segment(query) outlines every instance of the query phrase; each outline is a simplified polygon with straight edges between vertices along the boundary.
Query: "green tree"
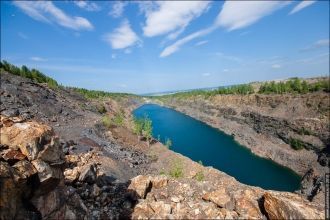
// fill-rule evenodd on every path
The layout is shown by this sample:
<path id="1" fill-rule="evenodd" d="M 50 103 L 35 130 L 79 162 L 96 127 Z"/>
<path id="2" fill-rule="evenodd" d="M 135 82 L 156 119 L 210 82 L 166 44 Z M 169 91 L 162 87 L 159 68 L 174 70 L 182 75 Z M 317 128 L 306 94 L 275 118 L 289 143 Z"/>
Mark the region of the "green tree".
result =
<path id="1" fill-rule="evenodd" d="M 152 121 L 146 116 L 145 116 L 143 124 L 143 129 L 142 133 L 144 137 L 146 137 L 148 145 L 149 148 L 150 144 L 150 140 L 152 136 Z"/>
<path id="2" fill-rule="evenodd" d="M 165 142 L 165 146 L 168 148 L 170 148 L 172 146 L 172 142 L 168 137 Z"/>

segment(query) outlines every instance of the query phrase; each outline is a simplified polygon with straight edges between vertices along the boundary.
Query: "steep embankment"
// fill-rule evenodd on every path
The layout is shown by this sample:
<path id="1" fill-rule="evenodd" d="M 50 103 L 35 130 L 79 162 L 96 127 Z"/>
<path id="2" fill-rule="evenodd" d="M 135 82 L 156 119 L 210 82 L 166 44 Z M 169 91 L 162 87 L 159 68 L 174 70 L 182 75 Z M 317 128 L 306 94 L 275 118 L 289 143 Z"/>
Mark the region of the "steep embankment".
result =
<path id="1" fill-rule="evenodd" d="M 34 219 L 96 219 L 119 218 L 194 218 L 202 219 L 231 218 L 297 218 L 320 219 L 324 218 L 324 207 L 322 203 L 309 202 L 299 194 L 270 191 L 242 184 L 226 174 L 214 169 L 205 167 L 169 150 L 154 139 L 150 147 L 131 132 L 129 111 L 136 106 L 135 98 L 116 99 L 109 98 L 94 100 L 87 99 L 72 90 L 63 88 L 50 89 L 46 84 L 39 84 L 27 79 L 5 73 L 1 73 L 1 78 L 0 163 L 0 219 L 15 219 L 19 218 Z M 120 112 L 124 117 L 124 122 L 119 125 L 111 124 L 108 128 L 102 124 L 102 118 L 106 115 L 113 117 Z M 104 105 L 105 110 L 101 107 L 101 115 L 99 105 Z"/>
<path id="2" fill-rule="evenodd" d="M 329 97 L 329 93 L 320 92 L 297 95 L 292 94 L 282 95 L 261 95 L 257 94 L 247 95 L 220 95 L 212 96 L 207 99 L 201 96 L 193 96 L 186 98 L 178 98 L 172 97 L 160 98 L 161 102 L 166 105 L 184 113 L 207 123 L 212 126 L 217 128 L 234 137 L 241 144 L 251 149 L 251 151 L 260 156 L 271 159 L 276 162 L 292 169 L 302 176 L 308 172 L 312 172 L 320 178 L 323 178 L 329 159 L 329 139 L 330 135 L 329 126 L 329 112 L 330 106 Z M 300 144 L 304 146 L 304 149 L 298 150 L 293 149 L 291 145 L 293 140 L 298 140 Z M 314 190 L 309 189 L 306 193 L 310 196 Z"/>

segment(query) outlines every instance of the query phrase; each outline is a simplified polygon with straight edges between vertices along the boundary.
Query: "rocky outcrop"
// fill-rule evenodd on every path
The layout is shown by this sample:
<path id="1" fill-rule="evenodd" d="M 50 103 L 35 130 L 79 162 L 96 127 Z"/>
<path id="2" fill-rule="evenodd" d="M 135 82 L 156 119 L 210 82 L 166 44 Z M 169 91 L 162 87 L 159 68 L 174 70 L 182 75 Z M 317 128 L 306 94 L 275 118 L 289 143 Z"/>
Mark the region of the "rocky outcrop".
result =
<path id="1" fill-rule="evenodd" d="M 2 115 L 0 117 L 1 156 L 0 161 L 1 165 L 0 174 L 0 186 L 1 190 L 0 203 L 1 210 L 0 215 L 0 219 L 14 219 L 27 218 L 36 219 L 41 218 L 45 219 L 84 218 L 89 214 L 87 209 L 85 209 L 79 197 L 76 193 L 65 186 L 63 172 L 64 156 L 60 145 L 55 137 L 52 129 L 48 126 L 32 121 L 25 121 L 20 118 L 9 118 Z"/>
<path id="2" fill-rule="evenodd" d="M 160 98 L 163 104 L 173 108 L 223 131 L 229 135 L 232 135 L 236 141 L 249 148 L 255 154 L 265 158 L 270 159 L 293 170 L 303 177 L 312 167 L 315 172 L 313 178 L 304 178 L 303 184 L 309 189 L 300 191 L 309 199 L 312 200 L 317 199 L 320 203 L 324 204 L 324 197 L 321 192 L 324 187 L 322 179 L 328 170 L 330 138 L 328 111 L 330 109 L 329 100 L 329 94 L 322 92 L 317 92 L 300 95 L 295 94 L 275 95 L 261 95 L 257 94 L 247 95 L 217 95 L 206 99 L 198 96 L 192 96 L 184 99 L 176 98 Z M 304 149 L 297 150 L 293 147 Z"/>
<path id="3" fill-rule="evenodd" d="M 269 219 L 325 219 L 324 212 L 320 210 L 315 206 L 310 203 L 306 200 L 302 199 L 300 196 L 293 194 L 288 193 L 270 192 L 266 192 L 264 195 L 264 203 L 263 205 Z"/>
<path id="4" fill-rule="evenodd" d="M 152 181 L 160 176 L 139 176 L 131 180 L 130 189 L 145 193 L 144 198 L 139 195 L 139 200 L 132 213 L 132 218 L 137 219 L 267 219 L 323 219 L 324 215 L 321 207 L 309 202 L 297 194 L 283 192 L 267 191 L 253 187 L 247 187 L 239 188 L 233 191 L 227 191 L 228 186 L 215 186 L 210 182 L 198 182 L 193 179 L 183 179 L 179 180 L 166 178 L 168 183 L 157 188 L 153 186 Z"/>

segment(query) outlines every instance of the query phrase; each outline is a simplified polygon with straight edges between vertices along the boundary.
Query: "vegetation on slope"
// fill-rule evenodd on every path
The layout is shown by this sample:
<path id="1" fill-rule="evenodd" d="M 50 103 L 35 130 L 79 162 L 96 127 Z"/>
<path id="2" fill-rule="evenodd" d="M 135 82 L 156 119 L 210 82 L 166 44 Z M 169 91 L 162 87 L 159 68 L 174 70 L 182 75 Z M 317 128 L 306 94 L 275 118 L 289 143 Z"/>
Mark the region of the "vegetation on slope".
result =
<path id="1" fill-rule="evenodd" d="M 41 72 L 35 69 L 31 69 L 31 70 L 24 65 L 20 68 L 6 61 L 2 61 L 1 63 L 0 61 L 0 69 L 3 70 L 4 70 L 12 74 L 27 78 L 31 79 L 39 83 L 47 83 L 49 87 L 54 88 L 58 87 L 58 85 L 57 81 L 47 76 Z"/>
<path id="2" fill-rule="evenodd" d="M 302 80 L 298 78 L 293 78 L 287 81 L 275 82 L 274 81 L 262 83 L 260 87 L 259 91 L 255 91 L 254 87 L 253 87 L 252 83 L 248 84 L 244 84 L 226 87 L 221 87 L 217 89 L 213 90 L 194 90 L 186 92 L 181 92 L 173 94 L 165 95 L 157 98 L 157 99 L 168 98 L 185 98 L 195 96 L 202 96 L 206 98 L 217 95 L 227 95 L 231 94 L 236 95 L 245 95 L 257 93 L 262 94 L 304 94 L 310 92 L 322 91 L 326 92 L 330 92 L 330 83 L 329 78 L 319 80 L 316 82 L 309 83 L 305 80 Z"/>
<path id="3" fill-rule="evenodd" d="M 21 68 L 14 65 L 4 60 L 0 63 L 0 68 L 2 73 L 3 70 L 11 74 L 20 76 L 26 78 L 28 78 L 36 82 L 41 83 L 47 83 L 49 87 L 54 89 L 55 88 L 60 87 L 68 89 L 71 89 L 83 95 L 87 98 L 91 99 L 95 99 L 109 97 L 114 98 L 135 96 L 135 95 L 127 93 L 114 93 L 102 91 L 83 89 L 85 88 L 67 87 L 63 87 L 59 85 L 58 85 L 57 81 L 47 76 L 43 73 L 38 70 L 34 69 L 30 69 L 24 65 Z"/>
<path id="4" fill-rule="evenodd" d="M 303 81 L 298 78 L 294 78 L 289 80 L 285 82 L 277 82 L 277 83 L 273 81 L 269 83 L 267 82 L 261 85 L 260 90 L 259 88 L 259 93 L 264 94 L 276 94 L 293 93 L 297 93 L 302 94 L 310 92 L 321 91 L 330 92 L 330 85 L 329 80 L 321 80 L 317 82 L 313 83 L 307 83 L 304 79 Z"/>
<path id="5" fill-rule="evenodd" d="M 150 141 L 152 137 L 152 132 L 153 126 L 152 128 L 152 123 L 151 119 L 148 118 L 148 116 L 144 116 L 143 118 L 138 118 L 134 117 L 133 120 L 134 124 L 134 128 L 133 129 L 135 134 L 138 135 L 138 139 L 140 139 L 141 136 L 145 137 L 147 140 L 149 146 Z"/>

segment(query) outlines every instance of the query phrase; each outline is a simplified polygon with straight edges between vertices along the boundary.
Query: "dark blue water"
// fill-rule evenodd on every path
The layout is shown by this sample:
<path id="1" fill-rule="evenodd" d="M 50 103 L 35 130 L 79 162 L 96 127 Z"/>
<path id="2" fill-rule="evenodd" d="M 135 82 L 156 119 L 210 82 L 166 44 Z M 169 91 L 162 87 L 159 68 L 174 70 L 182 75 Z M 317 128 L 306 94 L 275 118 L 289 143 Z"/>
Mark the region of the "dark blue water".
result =
<path id="1" fill-rule="evenodd" d="M 239 181 L 246 184 L 274 190 L 287 191 L 296 191 L 300 186 L 300 176 L 289 169 L 279 165 L 270 160 L 253 155 L 250 150 L 240 145 L 230 136 L 202 122 L 169 108 L 159 106 L 152 104 L 146 104 L 135 110 L 133 114 L 137 117 L 143 117 L 146 113 L 153 123 L 153 137 L 157 138 L 159 134 L 163 144 L 167 138 L 171 139 L 172 143 L 171 149 L 188 157 L 195 161 L 202 161 L 203 165 L 208 166 L 212 166 L 234 177 Z"/>

